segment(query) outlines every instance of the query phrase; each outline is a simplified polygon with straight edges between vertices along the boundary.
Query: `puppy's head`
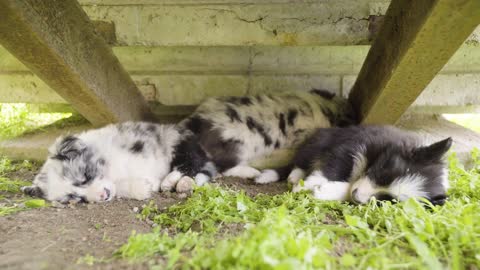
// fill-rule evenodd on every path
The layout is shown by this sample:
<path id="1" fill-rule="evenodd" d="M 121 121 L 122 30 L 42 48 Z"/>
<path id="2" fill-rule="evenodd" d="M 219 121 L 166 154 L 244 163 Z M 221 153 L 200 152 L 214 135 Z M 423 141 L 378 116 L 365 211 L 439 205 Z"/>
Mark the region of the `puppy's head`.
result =
<path id="1" fill-rule="evenodd" d="M 367 160 L 365 168 L 365 173 L 357 180 L 353 184 L 351 190 L 351 197 L 354 202 L 362 204 L 368 202 L 373 196 L 378 200 L 389 200 L 404 201 L 410 198 L 425 198 L 435 205 L 443 205 L 447 197 L 446 192 L 448 188 L 448 174 L 443 159 L 444 154 L 448 151 L 452 144 L 452 139 L 449 138 L 430 145 L 421 147 L 417 147 L 407 151 L 405 149 L 391 148 L 384 149 L 379 155 Z"/>
<path id="2" fill-rule="evenodd" d="M 50 155 L 38 174 L 35 178 L 32 186 L 23 187 L 22 189 L 27 195 L 44 198 L 48 200 L 66 203 L 73 201 L 78 202 L 103 202 L 111 200 L 115 195 L 115 187 L 113 183 L 106 178 L 104 174 L 107 165 L 104 159 L 95 153 L 94 149 L 88 146 L 77 137 L 73 136 L 66 136 L 68 137 L 58 139 L 54 145 L 49 149 Z"/>

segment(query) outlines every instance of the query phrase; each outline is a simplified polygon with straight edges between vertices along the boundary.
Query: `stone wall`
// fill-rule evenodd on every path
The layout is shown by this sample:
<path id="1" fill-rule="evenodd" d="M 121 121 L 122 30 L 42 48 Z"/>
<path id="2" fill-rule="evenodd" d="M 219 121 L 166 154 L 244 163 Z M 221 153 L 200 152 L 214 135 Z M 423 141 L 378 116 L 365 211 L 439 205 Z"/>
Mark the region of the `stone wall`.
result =
<path id="1" fill-rule="evenodd" d="M 96 23 L 98 31 L 114 48 L 115 53 L 148 99 L 164 105 L 195 105 L 208 96 L 219 95 L 245 95 L 264 91 L 295 90 L 308 90 L 312 88 L 326 88 L 344 96 L 348 93 L 365 58 L 380 17 L 388 6 L 388 1 L 360 0 L 215 0 L 79 0 L 85 11 Z M 480 27 L 470 37 L 418 99 L 415 106 L 449 109 L 467 105 L 480 106 L 479 88 L 480 84 Z M 61 103 L 66 102 L 5 50 L 0 47 L 0 102 Z"/>

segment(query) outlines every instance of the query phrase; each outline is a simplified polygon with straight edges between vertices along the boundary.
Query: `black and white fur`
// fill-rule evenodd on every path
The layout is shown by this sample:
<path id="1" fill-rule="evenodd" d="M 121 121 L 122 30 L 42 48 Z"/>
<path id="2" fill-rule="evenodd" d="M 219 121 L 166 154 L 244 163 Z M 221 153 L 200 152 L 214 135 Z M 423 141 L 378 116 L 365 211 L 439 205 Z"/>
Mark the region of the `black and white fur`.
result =
<path id="1" fill-rule="evenodd" d="M 447 198 L 446 193 L 449 186 L 447 169 L 442 158 L 452 145 L 451 137 L 429 145 L 422 144 L 420 138 L 412 133 L 388 126 L 354 126 L 345 128 L 325 128 L 319 129 L 299 147 L 293 161 L 293 168 L 288 177 L 288 181 L 294 185 L 293 191 L 310 190 L 315 198 L 322 200 L 330 200 L 351 201 L 361 204 L 367 203 L 373 196 L 378 200 L 390 200 L 403 201 L 409 198 L 424 198 L 435 204 L 443 204 Z M 266 170 L 262 173 L 262 177 L 270 182 L 276 181 L 285 176 L 281 174 L 287 170 Z M 301 178 L 306 181 L 300 182 Z"/>
<path id="2" fill-rule="evenodd" d="M 32 186 L 24 187 L 23 191 L 29 195 L 66 203 L 71 201 L 98 202 L 110 201 L 114 197 L 132 198 L 141 200 L 149 198 L 152 193 L 158 191 L 162 180 L 170 171 L 170 164 L 173 158 L 173 149 L 180 138 L 180 133 L 174 125 L 160 125 L 151 123 L 135 122 L 127 122 L 121 124 L 111 125 L 58 139 L 50 148 L 48 158 L 38 174 L 35 178 Z"/>
<path id="3" fill-rule="evenodd" d="M 104 202 L 116 197 L 144 199 L 160 189 L 165 190 L 189 191 L 192 187 L 192 176 L 196 179 L 198 185 L 202 185 L 219 171 L 229 175 L 248 177 L 259 176 L 259 171 L 246 165 L 250 159 L 267 154 L 277 148 L 289 146 L 299 143 L 316 128 L 352 123 L 351 110 L 345 99 L 336 97 L 327 91 L 315 90 L 309 93 L 285 93 L 273 95 L 263 94 L 259 96 L 211 98 L 202 103 L 192 115 L 178 125 L 161 125 L 150 123 L 134 122 L 112 125 L 59 139 L 49 148 L 50 154 L 39 174 L 35 177 L 33 185 L 23 189 L 27 194 L 61 202 L 75 201 Z"/>
<path id="4" fill-rule="evenodd" d="M 258 178 L 255 180 L 261 182 L 259 170 L 249 166 L 248 162 L 255 158 L 266 155 L 279 148 L 291 147 L 300 143 L 316 128 L 320 127 L 341 126 L 351 124 L 355 122 L 350 105 L 345 99 L 323 90 L 313 90 L 309 92 L 262 94 L 256 96 L 236 97 L 229 97 L 210 99 L 200 105 L 192 115 L 179 124 L 185 130 L 184 137 L 177 148 L 175 157 L 172 164 L 173 170 L 165 179 L 161 185 L 162 190 L 170 190 L 185 191 L 191 188 L 194 177 L 196 184 L 200 186 L 209 181 L 211 177 L 219 172 L 224 176 L 233 176 L 247 178 Z"/>

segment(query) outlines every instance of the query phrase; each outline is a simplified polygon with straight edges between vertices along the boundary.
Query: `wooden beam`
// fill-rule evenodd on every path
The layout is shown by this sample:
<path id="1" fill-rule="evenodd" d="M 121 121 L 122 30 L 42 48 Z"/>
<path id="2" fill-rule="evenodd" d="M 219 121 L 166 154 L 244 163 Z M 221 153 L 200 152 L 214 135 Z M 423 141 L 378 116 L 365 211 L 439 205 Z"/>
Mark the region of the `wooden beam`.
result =
<path id="1" fill-rule="evenodd" d="M 150 114 L 147 104 L 131 79 L 102 37 L 95 32 L 93 25 L 78 3 L 74 0 L 44 0 L 40 1 L 30 0 L 0 0 L 0 43 L 61 96 L 70 103 L 79 112 L 95 125 L 100 125 L 112 122 L 143 119 Z"/>
<path id="2" fill-rule="evenodd" d="M 376 39 L 369 52 L 349 97 L 363 123 L 395 123 L 420 94 L 480 22 L 480 0 L 393 0 L 388 8 L 384 22 Z"/>

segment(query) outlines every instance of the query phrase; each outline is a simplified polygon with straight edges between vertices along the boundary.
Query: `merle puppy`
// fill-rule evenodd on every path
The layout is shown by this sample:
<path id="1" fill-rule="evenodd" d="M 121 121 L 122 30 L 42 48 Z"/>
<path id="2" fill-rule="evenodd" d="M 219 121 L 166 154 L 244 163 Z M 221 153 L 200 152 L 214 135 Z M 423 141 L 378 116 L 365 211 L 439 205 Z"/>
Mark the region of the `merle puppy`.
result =
<path id="1" fill-rule="evenodd" d="M 446 166 L 443 161 L 443 157 L 452 145 L 451 137 L 429 145 L 422 144 L 418 137 L 411 133 L 389 126 L 353 126 L 346 128 L 320 128 L 300 146 L 293 160 L 293 169 L 288 176 L 288 181 L 294 185 L 293 191 L 311 190 L 314 197 L 323 200 L 332 200 L 351 201 L 361 204 L 367 203 L 373 196 L 378 200 L 391 200 L 404 201 L 411 197 L 418 198 L 424 198 L 435 204 L 443 204 L 447 198 L 446 193 L 448 186 L 448 174 Z M 285 177 L 288 172 L 288 167 L 281 170 L 264 170 L 261 176 L 265 182 L 273 182 Z"/>
<path id="2" fill-rule="evenodd" d="M 181 192 L 190 190 L 194 182 L 198 185 L 202 185 L 210 180 L 210 178 L 219 172 L 225 176 L 234 176 L 246 178 L 256 178 L 257 183 L 262 181 L 259 170 L 249 166 L 248 162 L 255 158 L 264 156 L 279 148 L 292 147 L 300 143 L 317 127 L 344 126 L 355 122 L 350 104 L 343 98 L 324 90 L 314 90 L 307 92 L 280 93 L 241 97 L 229 97 L 210 99 L 200 105 L 192 115 L 180 123 L 184 136 L 176 149 L 172 165 L 173 170 L 164 180 L 161 185 L 162 190 L 176 190 Z"/>
<path id="3" fill-rule="evenodd" d="M 160 181 L 170 170 L 170 164 L 173 158 L 174 147 L 180 138 L 180 133 L 174 125 L 162 125 L 138 122 L 126 122 L 121 124 L 111 125 L 98 129 L 91 130 L 78 134 L 60 138 L 49 148 L 49 156 L 38 174 L 35 178 L 32 186 L 23 187 L 23 191 L 30 196 L 42 197 L 49 200 L 65 203 L 70 202 L 102 202 L 109 201 L 115 197 L 132 198 L 141 200 L 149 198 L 151 193 L 159 191 Z"/>

